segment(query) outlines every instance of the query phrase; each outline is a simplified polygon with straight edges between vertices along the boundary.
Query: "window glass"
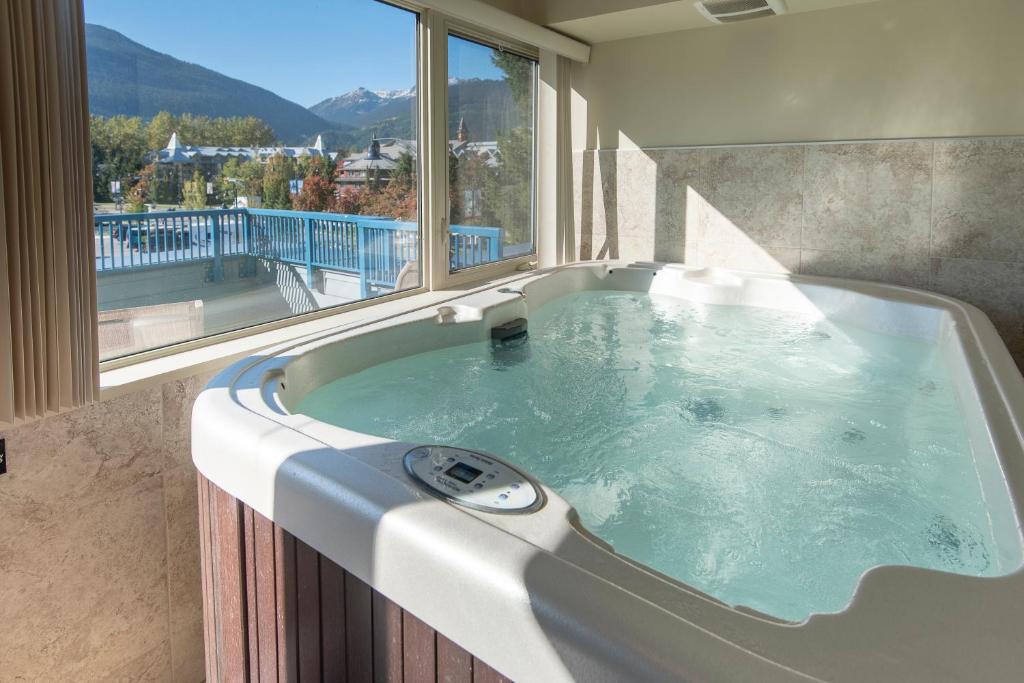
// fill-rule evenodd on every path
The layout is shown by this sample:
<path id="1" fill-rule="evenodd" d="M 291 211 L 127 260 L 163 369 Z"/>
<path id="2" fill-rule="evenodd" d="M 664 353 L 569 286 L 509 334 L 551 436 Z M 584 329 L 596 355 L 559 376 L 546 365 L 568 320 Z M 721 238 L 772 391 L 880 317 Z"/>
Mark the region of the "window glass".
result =
<path id="1" fill-rule="evenodd" d="M 160 3 L 131 0 L 85 0 L 95 211 L 94 222 L 101 359 L 108 359 L 420 286 L 420 237 L 417 166 L 417 14 L 373 0 L 348 0 L 344 2 L 255 0 L 240 4 L 190 0 Z"/>
<path id="2" fill-rule="evenodd" d="M 535 162 L 534 123 L 535 119 L 537 63 L 525 57 L 452 35 L 448 39 L 448 92 L 450 228 L 449 233 L 450 270 L 454 271 L 527 254 L 534 253 L 534 184 Z"/>

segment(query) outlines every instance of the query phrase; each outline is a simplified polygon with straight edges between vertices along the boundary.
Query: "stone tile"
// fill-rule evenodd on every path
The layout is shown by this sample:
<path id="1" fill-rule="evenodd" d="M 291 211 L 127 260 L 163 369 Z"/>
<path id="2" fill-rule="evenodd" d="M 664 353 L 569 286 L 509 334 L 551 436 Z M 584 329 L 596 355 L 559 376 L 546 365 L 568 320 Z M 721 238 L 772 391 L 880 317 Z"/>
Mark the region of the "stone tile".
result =
<path id="1" fill-rule="evenodd" d="M 163 489 L 159 478 L 146 478 L 134 485 L 91 500 L 79 508 L 58 516 L 40 517 L 21 507 L 0 506 L 0 625 L 0 650 L 3 654 L 2 679 L 11 680 L 79 681 L 108 679 L 110 673 L 165 645 L 169 641 L 165 527 Z"/>
<path id="2" fill-rule="evenodd" d="M 653 250 L 653 232 L 655 221 L 655 193 L 658 169 L 656 162 L 643 150 L 626 150 L 618 152 L 615 156 L 615 206 L 617 210 L 616 230 L 620 241 L 625 235 L 648 239 Z"/>
<path id="3" fill-rule="evenodd" d="M 762 247 L 751 242 L 730 244 L 713 242 L 704 242 L 697 245 L 695 259 L 689 263 L 693 265 L 718 267 L 755 272 L 776 273 L 795 273 L 799 271 L 800 257 L 800 250 L 796 248 L 780 247 Z"/>
<path id="4" fill-rule="evenodd" d="M 101 499 L 108 500 L 120 491 L 151 479 L 158 482 L 165 463 L 161 441 L 160 389 L 152 389 L 128 395 L 73 411 L 26 424 L 0 434 L 6 439 L 9 456 L 9 472 L 0 482 L 0 508 L 5 516 L 31 526 L 68 514 Z"/>
<path id="5" fill-rule="evenodd" d="M 860 251 L 928 255 L 929 249 L 932 141 L 907 141 L 878 143 L 812 145 L 807 148 L 804 176 L 805 188 L 805 206 L 802 248 L 825 251 Z"/>
<path id="6" fill-rule="evenodd" d="M 102 679 L 110 681 L 140 683 L 198 683 L 203 680 L 205 673 L 197 679 L 177 677 L 171 670 L 169 645 L 165 642 L 152 650 L 138 657 L 109 673 Z"/>
<path id="7" fill-rule="evenodd" d="M 163 474 L 167 532 L 167 570 L 170 622 L 170 648 L 174 681 L 192 681 L 197 683 L 203 679 L 204 655 L 198 510 L 196 471 L 191 465 L 186 464 L 167 471 Z"/>
<path id="8" fill-rule="evenodd" d="M 186 464 L 191 465 L 191 414 L 194 402 L 198 395 L 217 373 L 213 372 L 169 382 L 160 387 L 163 422 L 162 440 L 164 445 L 168 466 L 172 467 Z"/>
<path id="9" fill-rule="evenodd" d="M 647 155 L 654 163 L 656 170 L 656 181 L 654 189 L 653 256 L 654 260 L 666 262 L 686 262 L 688 242 L 696 242 L 696 213 L 699 203 L 690 200 L 696 196 L 695 186 L 698 184 L 702 154 L 700 150 L 684 149 L 648 150 Z"/>
<path id="10" fill-rule="evenodd" d="M 801 249 L 800 273 L 802 274 L 873 281 L 919 288 L 928 288 L 930 280 L 930 258 L 925 254 L 892 253 L 884 251 L 825 251 Z"/>
<path id="11" fill-rule="evenodd" d="M 694 189 L 702 200 L 697 219 L 696 241 L 703 243 L 715 241 L 730 243 L 751 241 L 763 247 L 782 247 L 799 248 L 803 201 L 800 181 L 804 152 L 803 146 L 767 146 L 758 147 L 714 148 L 704 150 L 700 181 Z"/>
<path id="12" fill-rule="evenodd" d="M 585 233 L 589 235 L 591 231 L 592 215 L 588 218 L 588 214 L 592 214 L 592 189 L 593 185 L 592 160 L 593 153 L 589 151 L 577 151 L 572 153 L 572 195 L 574 242 L 576 249 L 575 257 L 581 259 L 588 258 L 582 252 L 582 239 Z M 586 183 L 589 190 L 583 190 Z M 589 169 L 589 173 L 585 173 L 585 169 Z"/>
<path id="13" fill-rule="evenodd" d="M 614 200 L 606 208 L 606 232 L 611 246 L 613 236 L 617 251 L 612 257 L 636 260 L 652 260 L 654 255 L 655 197 L 654 188 L 656 184 L 657 167 L 654 161 L 642 150 L 618 151 L 614 157 L 614 187 L 606 190 L 614 193 Z M 615 209 L 615 222 L 607 222 L 608 213 Z"/>
<path id="14" fill-rule="evenodd" d="M 932 262 L 930 288 L 937 292 L 953 296 L 976 306 L 986 313 L 998 330 L 1020 366 L 1024 367 L 1024 263 L 1000 262 L 963 259 L 935 258 Z"/>
<path id="15" fill-rule="evenodd" d="M 935 176 L 933 205 L 932 256 L 1024 261 L 1024 138 L 997 139 L 936 140 L 935 147 Z"/>

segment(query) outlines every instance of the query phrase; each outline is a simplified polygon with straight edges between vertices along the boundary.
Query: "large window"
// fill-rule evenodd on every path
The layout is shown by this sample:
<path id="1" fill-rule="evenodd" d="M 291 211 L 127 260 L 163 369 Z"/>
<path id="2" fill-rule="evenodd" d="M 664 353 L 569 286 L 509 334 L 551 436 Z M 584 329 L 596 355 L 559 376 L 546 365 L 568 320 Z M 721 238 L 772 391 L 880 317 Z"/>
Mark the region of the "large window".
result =
<path id="1" fill-rule="evenodd" d="M 449 236 L 450 269 L 454 271 L 494 261 L 527 255 L 535 252 L 535 132 L 537 64 L 535 60 L 455 35 L 448 37 L 448 95 L 450 223 Z"/>
<path id="2" fill-rule="evenodd" d="M 417 14 L 373 0 L 336 2 L 256 0 L 241 4 L 190 0 L 160 3 L 132 0 L 85 0 L 95 204 L 94 222 L 101 359 L 109 359 L 421 286 L 417 141 Z M 498 126 L 488 111 L 466 112 L 469 125 L 479 125 L 495 154 L 487 173 L 510 165 L 500 158 L 528 116 L 520 96 L 505 95 L 494 101 L 524 111 Z M 510 215 L 491 208 L 491 187 L 505 192 L 506 184 L 481 184 L 481 207 L 467 226 L 509 226 Z"/>

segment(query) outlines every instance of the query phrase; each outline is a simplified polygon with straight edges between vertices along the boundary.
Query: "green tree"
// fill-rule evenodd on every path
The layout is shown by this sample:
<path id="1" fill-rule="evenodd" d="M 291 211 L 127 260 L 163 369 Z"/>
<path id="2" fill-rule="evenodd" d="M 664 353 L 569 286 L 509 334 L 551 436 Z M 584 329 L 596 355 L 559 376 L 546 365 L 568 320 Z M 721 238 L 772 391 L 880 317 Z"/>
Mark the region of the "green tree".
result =
<path id="1" fill-rule="evenodd" d="M 491 62 L 505 73 L 505 80 L 509 87 L 513 97 L 520 109 L 520 117 L 527 120 L 532 119 L 534 80 L 536 63 L 513 53 L 494 50 L 491 56 Z"/>
<path id="2" fill-rule="evenodd" d="M 194 170 L 191 180 L 184 183 L 183 196 L 183 205 L 189 209 L 195 210 L 204 208 L 207 204 L 206 185 L 206 181 L 198 168 Z"/>
<path id="3" fill-rule="evenodd" d="M 264 170 L 263 179 L 263 205 L 268 208 L 281 209 L 290 209 L 292 205 L 289 182 L 296 178 L 296 169 L 292 160 L 279 154 L 270 158 Z"/>
<path id="4" fill-rule="evenodd" d="M 122 191 L 131 186 L 145 163 L 147 148 L 141 120 L 137 117 L 117 116 L 107 118 L 99 116 L 90 116 L 90 128 L 94 192 L 96 201 L 110 201 L 112 197 L 110 190 L 110 181 L 122 181 Z"/>
<path id="5" fill-rule="evenodd" d="M 145 133 L 149 150 L 157 150 L 165 148 L 171 136 L 177 129 L 177 119 L 168 112 L 162 111 L 154 116 L 146 125 Z"/>
<path id="6" fill-rule="evenodd" d="M 142 213 L 146 212 L 146 204 L 148 193 L 148 179 L 143 177 L 124 194 L 124 200 L 123 211 L 127 213 Z"/>
<path id="7" fill-rule="evenodd" d="M 259 118 L 251 116 L 243 117 L 211 117 L 186 113 L 179 116 L 175 116 L 165 111 L 160 111 L 145 126 L 146 141 L 150 150 L 157 150 L 165 147 L 173 133 L 178 133 L 179 143 L 184 145 L 229 146 L 266 146 L 274 144 L 275 136 L 271 127 Z"/>
<path id="8" fill-rule="evenodd" d="M 408 152 L 402 152 L 397 160 L 397 165 L 391 175 L 390 184 L 400 188 L 406 190 L 415 186 L 415 163 L 412 155 Z"/>
<path id="9" fill-rule="evenodd" d="M 534 144 L 533 118 L 535 102 L 535 62 L 511 53 L 494 51 L 491 61 L 503 71 L 517 107 L 515 125 L 497 135 L 497 153 L 499 165 L 484 185 L 484 221 L 503 228 L 505 242 L 511 244 L 526 242 L 532 240 L 533 215 L 532 211 Z"/>
<path id="10" fill-rule="evenodd" d="M 332 182 L 337 171 L 335 162 L 328 156 L 310 156 L 300 158 L 297 165 L 299 177 L 304 178 L 319 177 Z"/>

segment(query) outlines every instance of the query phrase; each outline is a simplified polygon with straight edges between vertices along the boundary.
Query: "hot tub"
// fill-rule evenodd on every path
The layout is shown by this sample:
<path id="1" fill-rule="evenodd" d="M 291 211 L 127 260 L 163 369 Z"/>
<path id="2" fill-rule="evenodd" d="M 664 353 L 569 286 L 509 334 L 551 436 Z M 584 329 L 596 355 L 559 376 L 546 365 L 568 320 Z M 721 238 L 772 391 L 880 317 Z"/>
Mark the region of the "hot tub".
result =
<path id="1" fill-rule="evenodd" d="M 193 457 L 206 482 L 208 616 L 214 613 L 211 642 L 230 640 L 213 632 L 234 613 L 252 652 L 236 648 L 251 669 L 260 662 L 260 638 L 244 628 L 259 621 L 260 525 L 273 525 L 319 559 L 312 563 L 271 555 L 279 576 L 328 594 L 324 576 L 335 570 L 359 582 L 434 637 L 433 677 L 441 677 L 442 642 L 516 680 L 874 680 L 1011 679 L 1022 666 L 1022 540 L 1017 509 L 1022 483 L 1024 381 L 989 321 L 973 307 L 936 294 L 870 283 L 649 264 L 579 264 L 522 276 L 395 316 L 297 342 L 235 365 L 216 378 L 195 403 Z M 325 667 L 329 607 L 317 598 L 316 650 Z M 224 552 L 242 564 L 223 578 Z M 405 652 L 402 665 L 432 667 Z M 296 651 L 303 652 L 303 630 L 295 626 Z M 218 587 L 240 604 L 223 605 Z"/>

